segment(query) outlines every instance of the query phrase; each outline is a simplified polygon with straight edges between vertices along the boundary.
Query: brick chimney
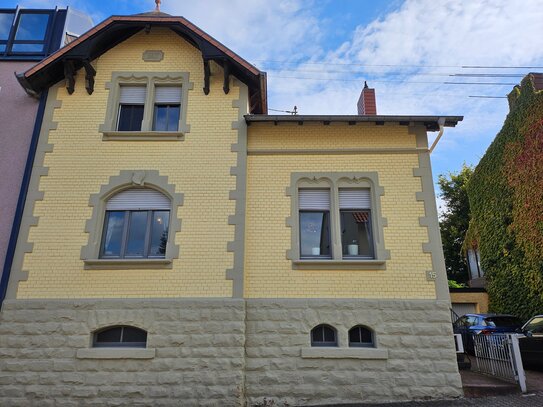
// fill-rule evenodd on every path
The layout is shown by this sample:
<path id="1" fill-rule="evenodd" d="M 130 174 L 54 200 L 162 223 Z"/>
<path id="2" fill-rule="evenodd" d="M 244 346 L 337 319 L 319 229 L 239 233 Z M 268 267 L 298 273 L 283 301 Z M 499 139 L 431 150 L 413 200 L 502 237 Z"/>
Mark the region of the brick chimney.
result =
<path id="1" fill-rule="evenodd" d="M 363 90 L 362 91 L 357 104 L 358 110 L 358 115 L 377 115 L 376 108 L 375 89 L 369 88 L 366 81 L 365 81 Z"/>

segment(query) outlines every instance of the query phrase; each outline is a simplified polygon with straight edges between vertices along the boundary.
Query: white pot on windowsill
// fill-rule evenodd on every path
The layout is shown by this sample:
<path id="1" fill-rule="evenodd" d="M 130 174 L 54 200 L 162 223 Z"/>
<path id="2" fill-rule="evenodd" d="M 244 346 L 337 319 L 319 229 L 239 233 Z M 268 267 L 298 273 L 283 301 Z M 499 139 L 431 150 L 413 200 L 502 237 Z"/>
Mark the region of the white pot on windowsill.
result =
<path id="1" fill-rule="evenodd" d="M 359 249 L 358 244 L 352 244 L 348 245 L 348 254 L 352 256 L 357 256 L 359 253 Z"/>
<path id="2" fill-rule="evenodd" d="M 320 254 L 320 247 L 313 247 L 311 250 L 312 255 L 315 256 L 319 256 Z"/>

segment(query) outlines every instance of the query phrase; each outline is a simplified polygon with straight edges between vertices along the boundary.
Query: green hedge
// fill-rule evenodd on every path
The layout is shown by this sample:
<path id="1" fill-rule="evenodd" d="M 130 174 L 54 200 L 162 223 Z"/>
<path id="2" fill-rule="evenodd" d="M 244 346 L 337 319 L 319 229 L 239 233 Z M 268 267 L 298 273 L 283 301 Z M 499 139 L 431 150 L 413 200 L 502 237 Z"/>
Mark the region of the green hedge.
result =
<path id="1" fill-rule="evenodd" d="M 500 313 L 510 313 L 526 319 L 536 313 L 543 313 L 543 91 L 536 92 L 529 74 L 509 95 L 510 111 L 502 128 L 476 168 L 467 188 L 471 211 L 469 239 L 476 238 L 481 257 L 481 265 L 486 277 L 491 310 Z"/>

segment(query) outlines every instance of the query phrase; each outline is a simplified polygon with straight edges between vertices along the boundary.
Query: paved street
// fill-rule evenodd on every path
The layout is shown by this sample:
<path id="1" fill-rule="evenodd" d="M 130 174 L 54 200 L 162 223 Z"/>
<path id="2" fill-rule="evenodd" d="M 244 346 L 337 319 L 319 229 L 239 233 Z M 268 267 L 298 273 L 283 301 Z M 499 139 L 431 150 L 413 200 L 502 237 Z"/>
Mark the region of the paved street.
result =
<path id="1" fill-rule="evenodd" d="M 534 407 L 543 406 L 543 392 L 537 393 L 529 393 L 525 395 L 516 394 L 512 395 L 496 397 L 474 398 L 468 398 L 452 400 L 428 401 L 391 403 L 377 404 L 357 404 L 335 405 L 332 407 L 459 407 L 466 406 L 489 407 Z"/>

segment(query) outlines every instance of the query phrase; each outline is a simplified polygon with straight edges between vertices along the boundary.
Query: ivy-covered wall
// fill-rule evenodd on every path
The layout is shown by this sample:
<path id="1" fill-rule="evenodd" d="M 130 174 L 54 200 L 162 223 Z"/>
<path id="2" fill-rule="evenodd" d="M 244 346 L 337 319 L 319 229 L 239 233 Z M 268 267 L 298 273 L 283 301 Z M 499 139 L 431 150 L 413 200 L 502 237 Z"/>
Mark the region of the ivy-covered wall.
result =
<path id="1" fill-rule="evenodd" d="M 467 237 L 469 245 L 478 245 L 481 256 L 481 265 L 486 277 L 491 310 L 500 313 L 510 313 L 526 319 L 534 314 L 543 312 L 543 91 L 536 91 L 534 87 L 534 75 L 530 74 L 509 95 L 510 111 L 501 130 L 479 163 L 468 185 L 468 193 L 472 217 Z"/>

